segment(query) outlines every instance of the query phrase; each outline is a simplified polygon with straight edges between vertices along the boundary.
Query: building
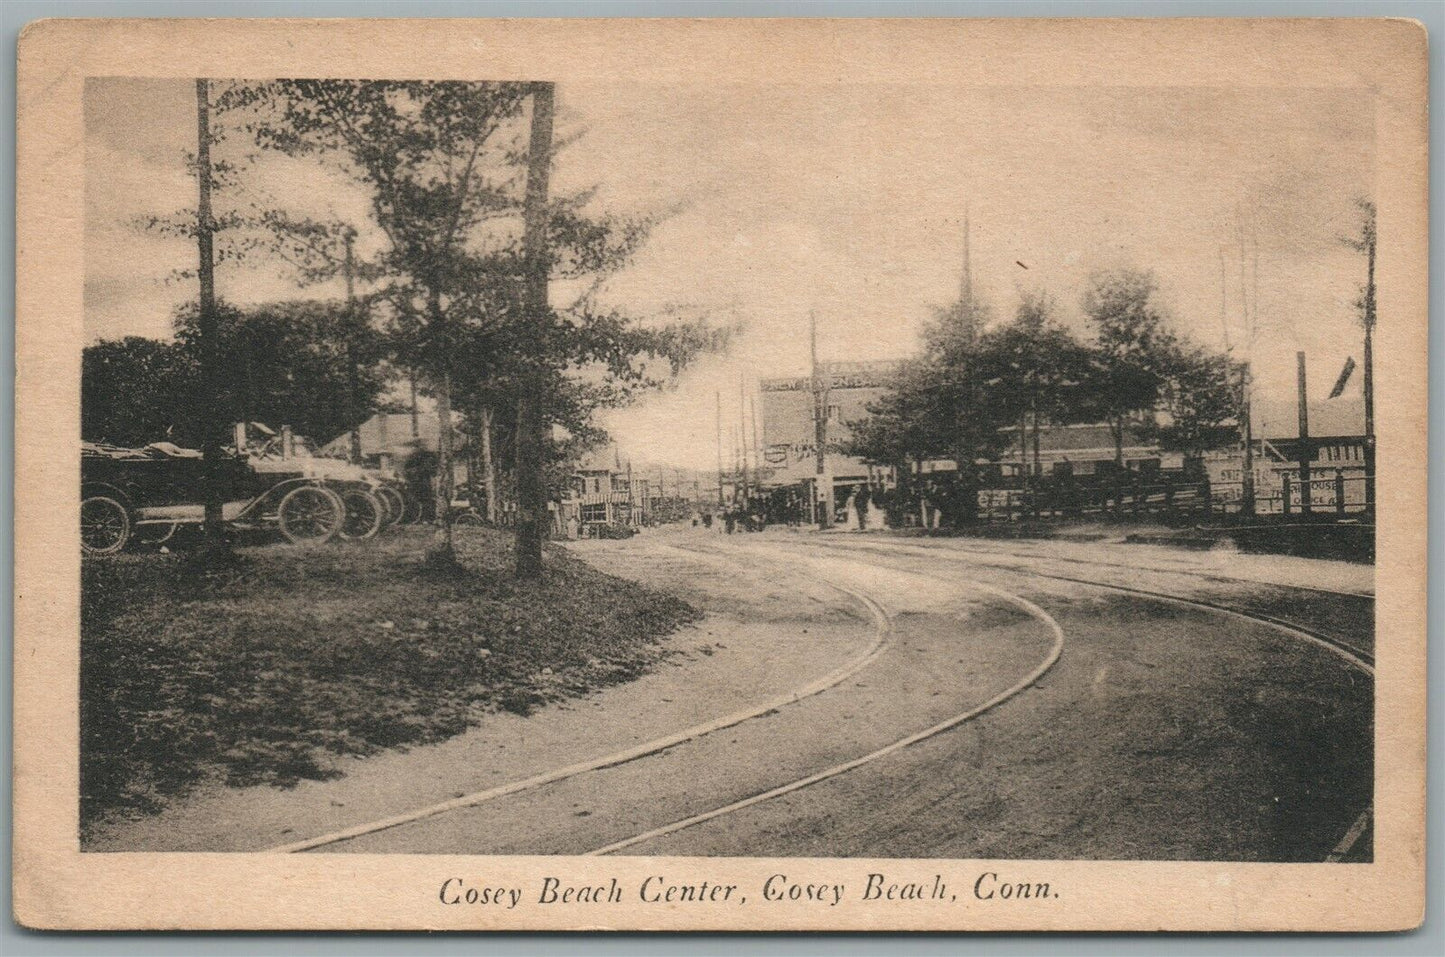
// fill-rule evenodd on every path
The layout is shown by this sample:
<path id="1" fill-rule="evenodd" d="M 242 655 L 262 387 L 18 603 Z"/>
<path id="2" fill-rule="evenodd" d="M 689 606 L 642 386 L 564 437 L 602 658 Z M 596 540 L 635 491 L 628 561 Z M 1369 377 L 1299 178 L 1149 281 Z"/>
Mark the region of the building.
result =
<path id="1" fill-rule="evenodd" d="M 1302 462 L 1309 467 L 1309 507 L 1350 512 L 1366 509 L 1365 436 L 1363 398 L 1357 396 L 1313 401 L 1306 403 L 1308 438 L 1300 439 L 1298 403 L 1294 401 L 1256 398 L 1251 404 L 1251 422 L 1256 446 L 1254 469 L 1255 511 L 1263 515 L 1298 510 L 1305 504 L 1301 488 Z M 1238 446 L 1206 455 L 1205 465 L 1217 497 L 1237 501 L 1243 494 L 1243 458 Z"/>
<path id="2" fill-rule="evenodd" d="M 762 379 L 760 383 L 762 460 L 758 480 L 763 489 L 814 483 L 817 475 L 814 382 L 810 376 Z M 825 474 L 831 477 L 834 491 L 875 480 L 888 471 L 868 464 L 861 459 L 835 451 L 850 435 L 849 423 L 868 418 L 868 405 L 882 396 L 898 363 L 894 361 L 819 363 L 819 377 L 826 409 L 828 450 L 825 455 Z"/>
<path id="3" fill-rule="evenodd" d="M 586 454 L 574 470 L 567 490 L 554 505 L 555 534 L 567 538 L 588 537 L 597 534 L 599 527 L 617 525 L 636 527 L 643 522 L 643 506 L 640 498 L 635 492 L 630 466 L 624 464 L 616 445 L 610 445 Z"/>
<path id="4" fill-rule="evenodd" d="M 1066 470 L 1075 476 L 1086 476 L 1109 470 L 1115 462 L 1116 450 L 1112 429 L 1107 424 L 1090 423 L 1058 426 L 1043 425 L 1039 431 L 1037 455 L 1035 455 L 1033 430 L 1030 426 L 1022 450 L 1017 429 L 1009 430 L 1011 442 L 1000 454 L 998 461 L 1006 474 L 1020 474 L 1022 462 L 1030 474 L 1050 474 Z M 1184 465 L 1184 455 L 1176 452 L 1163 452 L 1145 436 L 1140 425 L 1125 425 L 1122 451 L 1124 466 L 1131 469 L 1177 469 Z"/>
<path id="5" fill-rule="evenodd" d="M 357 429 L 360 437 L 362 464 L 386 470 L 400 470 L 406 461 L 419 449 L 435 453 L 438 439 L 438 420 L 436 410 L 419 410 L 414 417 L 411 412 L 375 414 Z M 456 427 L 461 420 L 460 414 L 453 413 L 453 450 L 457 457 L 457 482 L 465 481 L 465 457 L 466 435 Z M 351 432 L 347 431 L 332 439 L 321 448 L 320 454 L 327 457 L 350 458 Z"/>

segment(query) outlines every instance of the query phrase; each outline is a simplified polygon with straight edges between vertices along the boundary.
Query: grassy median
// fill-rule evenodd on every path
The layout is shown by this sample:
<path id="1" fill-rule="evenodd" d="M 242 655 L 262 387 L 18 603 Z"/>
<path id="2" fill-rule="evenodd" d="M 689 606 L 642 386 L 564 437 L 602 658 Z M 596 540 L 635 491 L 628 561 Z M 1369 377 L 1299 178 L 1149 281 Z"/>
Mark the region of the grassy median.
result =
<path id="1" fill-rule="evenodd" d="M 283 786 L 338 775 L 331 757 L 447 739 L 497 709 L 526 714 L 537 706 L 635 678 L 668 653 L 661 639 L 699 614 L 679 599 L 599 572 L 559 551 L 549 551 L 544 582 L 526 586 L 510 579 L 510 536 L 483 529 L 458 529 L 459 572 L 434 572 L 422 560 L 430 529 L 397 529 L 373 541 L 310 549 L 273 545 L 241 549 L 241 563 L 216 581 L 190 577 L 176 554 L 135 554 L 88 562 L 83 567 L 81 682 L 81 807 L 83 827 L 112 812 L 154 810 L 202 780 Z"/>

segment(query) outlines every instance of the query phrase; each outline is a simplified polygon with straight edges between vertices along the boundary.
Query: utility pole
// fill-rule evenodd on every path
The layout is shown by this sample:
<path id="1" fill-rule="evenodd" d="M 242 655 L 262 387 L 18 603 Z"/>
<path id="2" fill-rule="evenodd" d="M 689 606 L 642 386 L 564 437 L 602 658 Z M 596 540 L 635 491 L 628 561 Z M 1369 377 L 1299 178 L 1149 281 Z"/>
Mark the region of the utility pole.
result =
<path id="1" fill-rule="evenodd" d="M 972 324 L 972 305 L 973 299 L 971 269 L 970 226 L 969 206 L 966 202 L 965 207 L 963 247 L 963 254 L 964 266 L 961 279 L 960 294 L 960 301 L 969 312 L 970 329 Z"/>
<path id="2" fill-rule="evenodd" d="M 518 510 L 515 575 L 522 579 L 540 579 L 542 572 L 542 545 L 547 521 L 546 496 L 543 478 L 545 427 L 542 412 L 542 326 L 548 319 L 549 260 L 547 246 L 547 204 L 552 148 L 555 86 L 547 81 L 532 84 L 532 112 L 524 211 L 524 254 L 527 272 L 524 295 L 528 315 L 529 349 L 525 359 L 528 365 L 518 399 L 516 448 Z"/>
<path id="3" fill-rule="evenodd" d="M 833 492 L 831 478 L 826 475 L 827 414 L 827 390 L 820 372 L 817 347 L 817 330 L 816 313 L 810 311 L 810 337 L 811 383 L 813 396 L 815 435 L 815 485 L 817 494 L 822 505 L 822 513 L 819 523 L 822 529 L 832 528 L 833 510 Z"/>
<path id="4" fill-rule="evenodd" d="M 1243 464 L 1241 497 L 1241 513 L 1252 518 L 1256 510 L 1255 467 L 1252 426 L 1252 369 L 1247 359 L 1241 371 L 1243 451 Z"/>
<path id="5" fill-rule="evenodd" d="M 754 480 L 760 495 L 762 482 L 761 469 L 762 458 L 758 424 L 756 396 L 750 397 L 751 420 L 753 441 L 752 445 L 754 469 Z"/>
<path id="6" fill-rule="evenodd" d="M 215 297 L 213 239 L 214 226 L 211 207 L 211 173 L 209 115 L 209 85 L 207 79 L 197 78 L 196 83 L 198 135 L 198 200 L 197 219 L 199 292 L 198 335 L 200 340 L 202 449 L 204 482 L 203 529 L 207 559 L 219 558 L 226 550 L 223 522 L 222 451 L 217 419 L 222 415 L 219 398 L 219 358 Z"/>
<path id="7" fill-rule="evenodd" d="M 718 505 L 721 506 L 725 504 L 724 499 L 723 431 L 720 392 L 718 389 L 715 394 L 716 404 L 717 459 Z"/>
<path id="8" fill-rule="evenodd" d="M 1254 516 L 1256 509 L 1254 452 L 1252 429 L 1252 353 L 1255 336 L 1245 278 L 1245 241 L 1242 216 L 1237 225 L 1240 258 L 1241 308 L 1242 317 L 1245 325 L 1246 349 L 1245 363 L 1241 374 L 1243 451 L 1243 466 L 1241 478 L 1241 514 L 1250 517 Z"/>
<path id="9" fill-rule="evenodd" d="M 1365 210 L 1366 216 L 1363 239 L 1367 258 L 1367 281 L 1364 293 L 1363 316 L 1365 331 L 1363 350 L 1363 374 L 1364 430 L 1365 505 L 1372 513 L 1375 508 L 1375 481 L 1376 447 L 1374 422 L 1373 357 L 1372 339 L 1376 320 L 1376 298 L 1375 275 L 1376 251 L 1376 212 L 1374 204 L 1368 204 Z"/>
<path id="10" fill-rule="evenodd" d="M 362 451 L 360 430 L 359 371 L 356 355 L 356 339 L 360 329 L 354 286 L 354 231 L 346 226 L 344 234 L 344 272 L 349 332 L 347 344 L 349 396 L 351 406 L 350 415 L 354 423 L 350 433 L 350 459 L 353 464 L 361 464 Z"/>
<path id="11" fill-rule="evenodd" d="M 738 444 L 735 426 L 728 426 L 728 437 L 731 454 L 731 464 L 730 475 L 732 482 L 732 502 L 736 505 L 739 495 L 739 483 L 738 479 L 739 473 Z"/>
<path id="12" fill-rule="evenodd" d="M 1311 480 L 1310 461 L 1312 457 L 1312 444 L 1309 439 L 1306 376 L 1306 353 L 1298 350 L 1297 358 L 1298 425 L 1299 439 L 1299 481 L 1301 513 L 1307 516 L 1311 514 Z"/>
<path id="13" fill-rule="evenodd" d="M 1240 509 L 1242 515 L 1252 516 L 1255 510 L 1253 448 L 1250 396 L 1249 367 L 1247 361 L 1240 366 L 1238 425 L 1242 448 L 1241 497 Z M 1227 317 L 1227 273 L 1225 249 L 1222 244 L 1219 248 L 1221 300 L 1221 328 L 1226 354 L 1232 358 L 1232 346 Z M 1242 288 L 1240 301 L 1245 302 Z"/>
<path id="14" fill-rule="evenodd" d="M 742 502 L 746 504 L 750 497 L 747 452 L 746 404 L 744 380 L 743 373 L 739 374 L 739 444 L 741 468 Z"/>

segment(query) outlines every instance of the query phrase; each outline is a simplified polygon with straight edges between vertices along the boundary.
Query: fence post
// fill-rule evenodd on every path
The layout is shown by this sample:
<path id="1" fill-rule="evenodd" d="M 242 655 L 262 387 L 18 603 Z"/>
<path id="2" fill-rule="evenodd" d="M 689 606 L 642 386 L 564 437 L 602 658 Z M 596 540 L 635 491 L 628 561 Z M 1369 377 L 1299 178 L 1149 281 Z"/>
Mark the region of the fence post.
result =
<path id="1" fill-rule="evenodd" d="M 1343 515 L 1345 512 L 1345 482 L 1343 470 L 1337 468 L 1334 480 L 1336 513 Z"/>
<path id="2" fill-rule="evenodd" d="M 1287 517 L 1290 513 L 1290 488 L 1291 482 L 1289 474 L 1282 475 L 1282 514 Z"/>

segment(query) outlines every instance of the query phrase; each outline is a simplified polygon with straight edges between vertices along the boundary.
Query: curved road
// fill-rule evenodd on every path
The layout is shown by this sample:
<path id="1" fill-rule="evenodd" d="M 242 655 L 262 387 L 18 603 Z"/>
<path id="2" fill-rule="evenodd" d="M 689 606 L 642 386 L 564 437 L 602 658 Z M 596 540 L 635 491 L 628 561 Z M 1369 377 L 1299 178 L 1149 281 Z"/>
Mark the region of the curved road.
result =
<path id="1" fill-rule="evenodd" d="M 1160 550 L 1082 557 L 953 540 L 920 542 L 873 536 L 770 534 L 728 537 L 685 530 L 614 542 L 582 543 L 576 552 L 615 574 L 677 588 L 680 565 L 690 599 L 725 606 L 731 581 L 758 577 L 799 588 L 822 581 L 851 593 L 859 619 L 881 617 L 877 651 L 840 682 L 722 727 L 548 781 L 324 842 L 317 850 L 362 852 L 682 855 L 1155 859 L 1320 861 L 1352 834 L 1347 860 L 1368 859 L 1370 839 L 1361 814 L 1370 805 L 1373 683 L 1369 674 L 1336 653 L 1264 622 L 1068 579 L 1136 587 L 1292 621 L 1369 653 L 1372 600 L 1348 586 L 1303 587 L 1311 569 L 1296 562 L 1283 582 L 1255 574 L 1226 576 L 1170 563 Z M 673 580 L 655 581 L 664 555 Z M 805 628 L 782 640 L 809 642 Z"/>

